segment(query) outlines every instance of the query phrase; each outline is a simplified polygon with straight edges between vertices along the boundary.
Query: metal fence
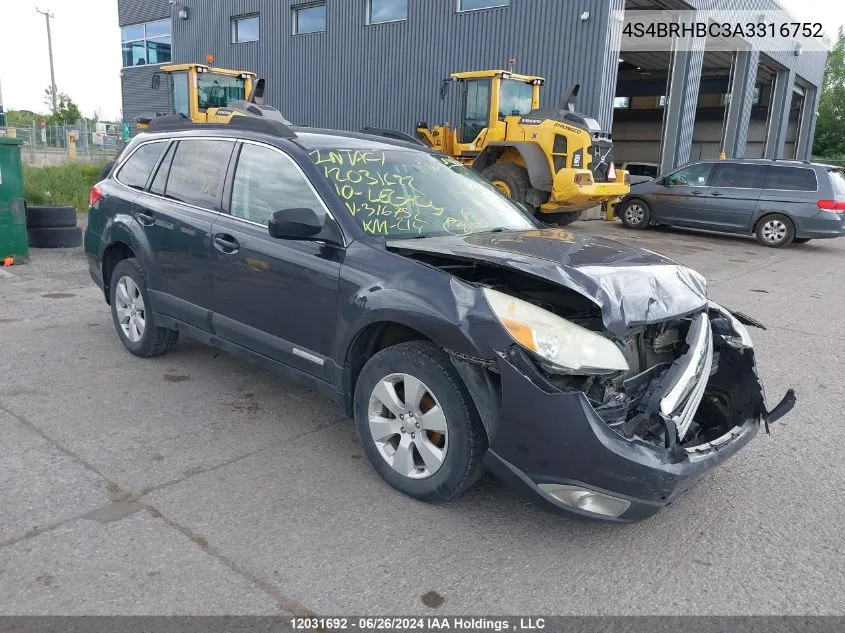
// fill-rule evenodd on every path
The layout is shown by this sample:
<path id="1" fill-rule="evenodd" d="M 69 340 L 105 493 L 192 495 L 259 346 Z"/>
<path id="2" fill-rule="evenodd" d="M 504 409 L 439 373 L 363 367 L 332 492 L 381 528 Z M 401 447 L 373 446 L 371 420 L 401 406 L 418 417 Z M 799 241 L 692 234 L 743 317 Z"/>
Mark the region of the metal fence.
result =
<path id="1" fill-rule="evenodd" d="M 75 125 L 46 125 L 43 129 L 35 123 L 29 127 L 16 127 L 0 128 L 0 135 L 14 136 L 23 141 L 21 155 L 23 160 L 31 164 L 60 164 L 74 160 L 86 162 L 104 162 L 117 155 L 125 145 L 122 133 L 122 123 L 108 123 L 104 127 L 91 124 L 85 120 L 81 120 Z"/>

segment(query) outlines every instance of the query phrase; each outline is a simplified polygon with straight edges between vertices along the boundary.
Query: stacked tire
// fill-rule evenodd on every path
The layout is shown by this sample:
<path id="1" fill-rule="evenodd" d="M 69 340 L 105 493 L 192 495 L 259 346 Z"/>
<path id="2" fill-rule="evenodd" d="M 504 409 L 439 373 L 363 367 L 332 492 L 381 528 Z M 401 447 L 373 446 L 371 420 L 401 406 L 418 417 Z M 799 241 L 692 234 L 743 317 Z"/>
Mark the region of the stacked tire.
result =
<path id="1" fill-rule="evenodd" d="M 27 229 L 29 246 L 35 248 L 67 248 L 80 246 L 82 242 L 82 230 L 77 225 L 77 214 L 74 207 L 66 206 L 33 206 L 27 206 Z"/>

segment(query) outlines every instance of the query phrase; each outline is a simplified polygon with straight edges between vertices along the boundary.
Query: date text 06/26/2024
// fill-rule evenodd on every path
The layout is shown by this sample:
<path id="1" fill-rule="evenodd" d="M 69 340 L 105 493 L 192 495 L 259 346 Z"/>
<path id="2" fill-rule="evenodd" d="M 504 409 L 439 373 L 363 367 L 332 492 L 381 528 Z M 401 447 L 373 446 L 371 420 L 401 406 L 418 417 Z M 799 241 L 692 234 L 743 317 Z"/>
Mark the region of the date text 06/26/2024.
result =
<path id="1" fill-rule="evenodd" d="M 449 617 L 294 617 L 290 619 L 291 628 L 296 631 L 311 630 L 329 631 L 335 630 L 382 631 L 414 631 L 421 632 L 451 630 L 467 632 L 534 631 L 544 630 L 546 626 L 545 618 L 533 617 L 507 617 L 499 618 L 450 616 Z"/>

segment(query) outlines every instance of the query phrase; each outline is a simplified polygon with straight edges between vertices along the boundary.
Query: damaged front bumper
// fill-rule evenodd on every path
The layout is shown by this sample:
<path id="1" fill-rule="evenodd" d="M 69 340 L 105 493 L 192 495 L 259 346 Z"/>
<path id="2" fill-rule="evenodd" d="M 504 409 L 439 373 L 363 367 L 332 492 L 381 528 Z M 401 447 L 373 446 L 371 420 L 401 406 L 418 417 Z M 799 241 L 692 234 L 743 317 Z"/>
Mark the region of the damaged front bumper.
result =
<path id="1" fill-rule="evenodd" d="M 618 432 L 598 413 L 584 391 L 558 389 L 520 347 L 513 345 L 498 357 L 496 370 L 501 380 L 501 404 L 486 463 L 501 478 L 546 507 L 583 517 L 618 522 L 634 522 L 652 515 L 692 487 L 702 475 L 735 454 L 757 434 L 761 421 L 767 424 L 788 412 L 796 400 L 791 390 L 771 412 L 766 410 L 753 356 L 753 350 L 729 343 L 713 331 L 706 311 L 693 318 L 687 339 L 689 351 L 654 384 L 644 408 L 663 420 L 674 436 L 663 446 Z M 718 400 L 714 393 L 719 393 L 724 406 L 706 409 L 711 416 L 720 411 L 720 427 L 702 441 L 683 443 L 685 435 L 696 417 L 706 392 L 709 400 Z M 714 369 L 714 340 L 718 347 L 720 369 Z"/>

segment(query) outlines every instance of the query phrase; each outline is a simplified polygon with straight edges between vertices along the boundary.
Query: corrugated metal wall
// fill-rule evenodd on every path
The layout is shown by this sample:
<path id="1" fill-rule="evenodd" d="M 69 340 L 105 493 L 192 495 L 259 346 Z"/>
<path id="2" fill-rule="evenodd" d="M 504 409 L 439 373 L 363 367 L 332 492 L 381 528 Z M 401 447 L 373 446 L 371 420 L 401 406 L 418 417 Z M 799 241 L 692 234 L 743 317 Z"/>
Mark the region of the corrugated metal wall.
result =
<path id="1" fill-rule="evenodd" d="M 568 86 L 582 83 L 577 109 L 596 117 L 605 129 L 611 126 L 619 45 L 608 39 L 613 12 L 624 7 L 624 0 L 510 0 L 509 6 L 463 13 L 457 12 L 458 0 L 408 0 L 408 21 L 366 26 L 366 0 L 327 0 L 327 30 L 323 33 L 292 36 L 292 7 L 310 0 L 178 0 L 178 7 L 188 10 L 188 20 L 172 17 L 175 62 L 204 61 L 209 53 L 215 55 L 217 65 L 255 71 L 268 80 L 268 101 L 296 123 L 351 129 L 372 125 L 412 131 L 418 119 L 432 124 L 457 120 L 459 113 L 456 93 L 441 102 L 438 95 L 439 81 L 453 71 L 505 67 L 510 56 L 517 57 L 516 71 L 546 76 L 544 105 L 557 104 Z M 124 118 L 168 107 L 166 92 L 149 90 L 151 68 L 123 70 Z M 118 0 L 121 25 L 164 18 L 172 14 L 168 0 Z M 799 57 L 784 51 L 770 58 L 813 85 L 820 85 L 824 69 L 824 54 L 806 53 Z M 260 14 L 260 41 L 240 44 L 231 44 L 231 17 L 253 13 Z M 720 8 L 759 9 L 761 1 L 778 9 L 775 0 L 687 0 L 691 7 L 702 9 Z"/>
<path id="2" fill-rule="evenodd" d="M 453 71 L 505 67 L 511 54 L 517 58 L 516 72 L 535 73 L 547 77 L 545 104 L 556 103 L 572 83 L 582 83 L 579 110 L 595 114 L 603 110 L 605 126 L 610 122 L 600 78 L 607 78 L 605 66 L 608 0 L 511 0 L 507 7 L 457 13 L 457 0 L 409 0 L 408 21 L 366 26 L 366 0 L 327 0 L 327 32 L 292 36 L 292 0 L 179 0 L 178 6 L 188 8 L 188 20 L 174 19 L 175 62 L 205 61 L 207 54 L 214 54 L 216 65 L 254 70 L 268 80 L 268 101 L 296 123 L 351 129 L 374 125 L 412 131 L 418 119 L 431 122 L 455 121 L 458 115 L 456 93 L 441 102 L 438 96 L 439 81 Z M 231 45 L 230 17 L 257 12 L 260 16 L 260 41 Z M 148 0 L 119 0 L 122 15 L 138 15 Z M 587 10 L 590 19 L 579 18 Z"/>
<path id="3" fill-rule="evenodd" d="M 163 84 L 161 90 L 155 91 L 151 90 L 151 78 L 158 67 L 151 65 L 124 68 L 121 72 L 122 84 L 122 104 L 124 121 L 132 121 L 141 114 L 170 111 L 169 95 Z M 122 26 L 165 19 L 171 16 L 171 6 L 167 0 L 118 0 L 119 24 Z M 122 51 L 118 50 L 113 53 L 119 57 Z"/>

